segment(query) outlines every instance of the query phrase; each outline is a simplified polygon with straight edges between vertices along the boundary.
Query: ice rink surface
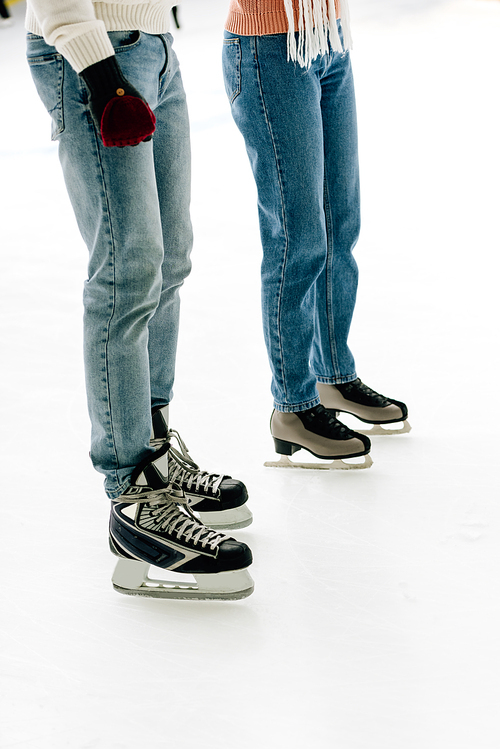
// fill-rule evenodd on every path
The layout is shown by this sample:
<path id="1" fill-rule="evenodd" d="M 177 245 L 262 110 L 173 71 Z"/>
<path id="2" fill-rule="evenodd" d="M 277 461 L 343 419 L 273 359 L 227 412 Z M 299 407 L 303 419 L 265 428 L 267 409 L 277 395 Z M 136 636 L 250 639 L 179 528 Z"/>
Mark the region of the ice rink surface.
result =
<path id="1" fill-rule="evenodd" d="M 23 55 L 22 3 L 14 6 L 15 25 L 0 31 L 1 348 L 2 444 L 0 748 L 29 749 L 220 749 L 497 749 L 500 745 L 500 494 L 498 484 L 498 291 L 500 134 L 500 2 L 490 0 L 351 0 L 361 149 L 363 233 L 356 254 L 362 276 L 351 341 L 360 377 L 374 388 L 410 404 L 411 435 L 373 438 L 373 468 L 361 472 L 302 472 L 263 468 L 275 456 L 268 428 L 271 405 L 268 368 L 260 325 L 259 276 L 260 253 L 254 185 L 241 138 L 231 120 L 220 71 L 220 44 L 227 0 L 184 0 L 181 31 L 175 34 L 191 111 L 194 160 L 193 218 L 195 229 L 194 270 L 183 291 L 183 317 L 172 425 L 180 431 L 194 457 L 204 468 L 230 473 L 247 482 L 254 525 L 235 534 L 253 547 L 255 594 L 244 601 L 231 603 L 140 600 L 116 594 L 109 583 L 115 561 L 107 547 L 108 503 L 87 456 L 89 435 L 81 357 L 81 294 L 87 258 L 66 196 L 47 115 L 38 100 Z"/>

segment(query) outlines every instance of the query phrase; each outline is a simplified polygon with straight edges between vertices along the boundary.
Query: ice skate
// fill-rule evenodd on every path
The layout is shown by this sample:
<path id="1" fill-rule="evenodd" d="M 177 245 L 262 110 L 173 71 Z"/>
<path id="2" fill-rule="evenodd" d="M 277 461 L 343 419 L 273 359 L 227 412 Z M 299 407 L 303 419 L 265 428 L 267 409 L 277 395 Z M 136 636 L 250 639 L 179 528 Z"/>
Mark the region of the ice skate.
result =
<path id="1" fill-rule="evenodd" d="M 113 586 L 120 593 L 160 598 L 208 600 L 235 600 L 247 597 L 253 592 L 253 581 L 247 569 L 252 562 L 252 554 L 247 545 L 199 523 L 190 510 L 182 492 L 171 483 L 169 476 L 168 443 L 137 467 L 132 476 L 131 485 L 112 505 L 110 521 L 110 549 L 119 558 L 112 578 Z M 158 573 L 155 578 L 148 573 L 153 566 L 167 572 L 167 580 Z"/>
<path id="2" fill-rule="evenodd" d="M 155 448 L 170 442 L 170 449 L 168 455 L 170 481 L 183 490 L 191 509 L 204 524 L 215 530 L 226 529 L 232 530 L 246 527 L 252 523 L 253 516 L 246 504 L 248 495 L 245 484 L 226 475 L 212 474 L 201 470 L 191 457 L 185 444 L 178 433 L 168 427 L 168 406 L 153 408 L 152 417 L 152 430 L 151 444 Z M 171 443 L 175 440 L 179 449 L 174 448 Z"/>
<path id="3" fill-rule="evenodd" d="M 363 383 L 358 378 L 352 382 L 334 385 L 317 383 L 318 392 L 323 406 L 337 415 L 341 412 L 353 415 L 361 421 L 372 425 L 371 429 L 359 429 L 359 433 L 371 436 L 376 435 L 387 435 L 407 433 L 411 431 L 411 427 L 407 420 L 408 412 L 407 406 L 402 402 L 388 398 L 374 391 Z M 397 427 L 389 426 L 397 423 L 401 425 Z"/>
<path id="4" fill-rule="evenodd" d="M 371 446 L 368 438 L 350 430 L 319 405 L 304 412 L 286 413 L 274 411 L 271 418 L 271 431 L 274 441 L 276 452 L 281 455 L 280 461 L 267 461 L 264 465 L 270 467 L 332 470 L 336 469 L 347 470 L 368 468 L 374 463 L 368 454 Z M 294 462 L 289 457 L 301 449 L 305 449 L 323 462 Z M 348 462 L 349 459 L 363 457 L 363 462 Z"/>

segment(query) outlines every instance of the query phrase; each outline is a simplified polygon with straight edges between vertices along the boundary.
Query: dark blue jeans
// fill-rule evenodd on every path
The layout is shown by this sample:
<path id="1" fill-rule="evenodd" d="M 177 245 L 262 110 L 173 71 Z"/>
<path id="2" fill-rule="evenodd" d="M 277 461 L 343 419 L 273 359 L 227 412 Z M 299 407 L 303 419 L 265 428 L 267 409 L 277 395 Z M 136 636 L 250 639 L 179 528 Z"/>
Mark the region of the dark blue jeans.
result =
<path id="1" fill-rule="evenodd" d="M 358 272 L 352 252 L 359 236 L 360 212 L 357 125 L 353 79 L 349 53 L 332 52 L 316 59 L 308 70 L 287 60 L 287 34 L 244 37 L 225 32 L 223 66 L 227 94 L 231 104 L 233 117 L 244 138 L 258 190 L 258 205 L 263 256 L 262 269 L 262 306 L 264 333 L 272 374 L 272 391 L 276 409 L 286 412 L 301 411 L 319 404 L 316 381 L 331 384 L 349 382 L 356 378 L 355 365 L 347 340 L 356 299 Z"/>

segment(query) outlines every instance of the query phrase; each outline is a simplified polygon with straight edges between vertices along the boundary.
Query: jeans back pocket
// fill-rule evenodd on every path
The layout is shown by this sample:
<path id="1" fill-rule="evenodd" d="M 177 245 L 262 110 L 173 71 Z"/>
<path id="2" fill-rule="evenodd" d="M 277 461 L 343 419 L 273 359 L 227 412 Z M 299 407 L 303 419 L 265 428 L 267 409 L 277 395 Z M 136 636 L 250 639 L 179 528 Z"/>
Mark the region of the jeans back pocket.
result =
<path id="1" fill-rule="evenodd" d="M 232 104 L 241 91 L 241 47 L 239 38 L 226 38 L 223 42 L 223 72 L 225 88 L 229 101 Z"/>
<path id="2" fill-rule="evenodd" d="M 36 56 L 30 56 L 28 52 L 28 62 L 33 79 L 38 93 L 44 105 L 52 119 L 52 128 L 51 137 L 54 141 L 64 130 L 63 92 L 64 70 L 64 62 L 62 56 L 58 54 L 51 54 Z"/>

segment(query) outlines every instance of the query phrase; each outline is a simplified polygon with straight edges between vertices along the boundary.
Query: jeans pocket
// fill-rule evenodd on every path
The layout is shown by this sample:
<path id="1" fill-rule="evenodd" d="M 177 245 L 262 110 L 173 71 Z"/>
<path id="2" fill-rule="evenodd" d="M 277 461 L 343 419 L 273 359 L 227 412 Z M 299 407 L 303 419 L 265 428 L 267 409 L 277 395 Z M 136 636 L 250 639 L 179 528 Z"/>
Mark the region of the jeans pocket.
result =
<path id="1" fill-rule="evenodd" d="M 114 31 L 108 32 L 108 36 L 113 46 L 116 55 L 133 48 L 140 44 L 142 40 L 142 33 L 136 29 L 131 31 Z"/>
<path id="2" fill-rule="evenodd" d="M 241 91 L 241 47 L 239 38 L 223 39 L 223 73 L 226 92 L 230 103 L 232 104 Z"/>
<path id="3" fill-rule="evenodd" d="M 64 62 L 62 56 L 58 54 L 51 54 L 34 57 L 28 57 L 28 62 L 33 79 L 38 93 L 43 103 L 52 119 L 52 126 L 51 137 L 55 141 L 64 130 L 63 92 L 64 70 Z"/>

